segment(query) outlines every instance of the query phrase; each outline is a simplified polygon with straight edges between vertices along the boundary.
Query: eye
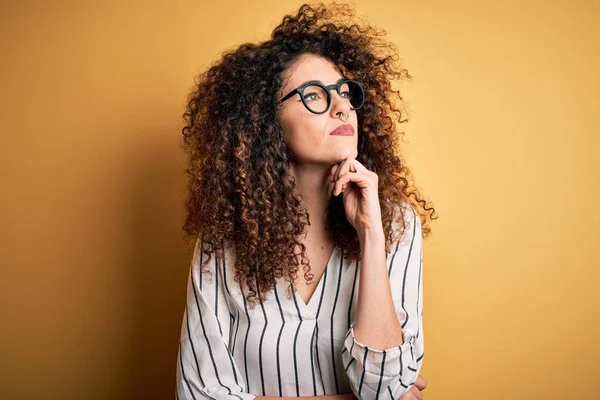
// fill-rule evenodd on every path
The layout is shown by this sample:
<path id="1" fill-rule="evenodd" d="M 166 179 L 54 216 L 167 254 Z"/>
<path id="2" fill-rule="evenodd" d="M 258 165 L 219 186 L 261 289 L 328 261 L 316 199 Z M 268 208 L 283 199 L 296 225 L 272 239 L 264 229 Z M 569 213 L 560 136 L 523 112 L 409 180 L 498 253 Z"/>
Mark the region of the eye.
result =
<path id="1" fill-rule="evenodd" d="M 350 92 L 348 91 L 342 91 L 341 93 L 340 91 L 340 96 L 344 98 L 350 98 Z"/>
<path id="2" fill-rule="evenodd" d="M 313 96 L 313 99 L 316 100 L 320 99 L 320 97 L 318 93 L 314 92 L 313 93 L 309 93 L 304 95 L 304 99 L 310 100 L 309 97 Z"/>

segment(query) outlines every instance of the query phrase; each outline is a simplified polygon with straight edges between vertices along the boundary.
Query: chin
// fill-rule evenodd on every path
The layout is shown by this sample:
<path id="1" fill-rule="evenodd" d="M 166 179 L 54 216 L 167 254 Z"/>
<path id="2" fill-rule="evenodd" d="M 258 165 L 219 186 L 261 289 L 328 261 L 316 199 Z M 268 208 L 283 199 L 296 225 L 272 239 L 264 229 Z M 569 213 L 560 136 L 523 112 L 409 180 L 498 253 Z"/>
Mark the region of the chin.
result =
<path id="1" fill-rule="evenodd" d="M 356 158 L 358 154 L 357 150 L 356 148 L 352 149 L 350 148 L 346 148 L 348 149 L 337 149 L 333 162 L 335 163 L 340 162 L 344 160 L 349 157 Z"/>

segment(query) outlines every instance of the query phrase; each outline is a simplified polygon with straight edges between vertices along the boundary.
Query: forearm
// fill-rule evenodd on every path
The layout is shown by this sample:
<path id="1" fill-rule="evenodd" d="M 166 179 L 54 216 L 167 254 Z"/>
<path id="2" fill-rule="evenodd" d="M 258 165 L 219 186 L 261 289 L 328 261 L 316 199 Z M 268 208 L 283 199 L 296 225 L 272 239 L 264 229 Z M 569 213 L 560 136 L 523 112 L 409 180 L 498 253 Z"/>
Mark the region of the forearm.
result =
<path id="1" fill-rule="evenodd" d="M 287 397 L 280 397 L 260 396 L 256 396 L 255 400 L 282 400 L 280 399 L 287 400 L 297 399 L 310 400 L 356 400 L 356 396 L 352 393 L 347 394 L 331 395 L 310 396 L 292 397 L 291 396 Z"/>
<path id="2" fill-rule="evenodd" d="M 385 246 L 385 237 L 382 230 L 360 233 L 359 236 L 362 253 L 359 290 L 357 301 L 357 309 L 353 327 L 356 340 L 371 348 L 378 349 L 386 349 L 404 344 L 402 329 L 396 315 L 387 269 Z"/>

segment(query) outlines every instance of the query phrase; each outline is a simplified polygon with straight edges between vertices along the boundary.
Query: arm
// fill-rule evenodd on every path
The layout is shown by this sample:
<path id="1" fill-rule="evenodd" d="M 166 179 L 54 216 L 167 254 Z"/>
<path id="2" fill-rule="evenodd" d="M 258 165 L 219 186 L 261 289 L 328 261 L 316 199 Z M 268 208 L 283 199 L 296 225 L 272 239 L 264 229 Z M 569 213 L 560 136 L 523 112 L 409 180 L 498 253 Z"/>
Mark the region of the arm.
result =
<path id="1" fill-rule="evenodd" d="M 361 247 L 364 253 L 361 264 L 356 316 L 346 336 L 342 357 L 354 394 L 360 399 L 375 399 L 387 392 L 386 397 L 397 399 L 409 391 L 417 378 L 422 365 L 424 350 L 422 314 L 422 240 L 420 219 L 412 207 L 406 207 L 405 219 L 408 223 L 405 235 L 395 246 L 386 261 L 385 240 L 381 232 L 368 232 L 360 236 Z"/>
<path id="2" fill-rule="evenodd" d="M 186 305 L 182 323 L 177 361 L 176 382 L 178 399 L 203 400 L 252 400 L 257 396 L 247 392 L 247 386 L 228 348 L 228 342 L 225 338 L 229 337 L 230 323 L 230 315 L 215 252 L 211 256 L 211 260 L 208 265 L 212 265 L 212 278 L 200 275 L 200 264 L 206 256 L 201 250 L 202 242 L 198 237 L 194 250 L 187 287 Z"/>
<path id="3" fill-rule="evenodd" d="M 290 397 L 279 397 L 257 396 L 255 400 L 281 400 L 279 399 L 288 400 L 296 399 L 307 400 L 356 400 L 355 394 L 349 393 L 351 394 L 327 395 L 312 396 Z"/>

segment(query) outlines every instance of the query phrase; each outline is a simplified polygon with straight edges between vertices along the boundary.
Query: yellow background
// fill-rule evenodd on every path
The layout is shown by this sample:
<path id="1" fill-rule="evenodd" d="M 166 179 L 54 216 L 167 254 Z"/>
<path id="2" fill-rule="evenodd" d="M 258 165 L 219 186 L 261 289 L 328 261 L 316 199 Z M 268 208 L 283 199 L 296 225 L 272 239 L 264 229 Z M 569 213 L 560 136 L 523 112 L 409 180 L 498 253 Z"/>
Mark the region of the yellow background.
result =
<path id="1" fill-rule="evenodd" d="M 181 112 L 194 77 L 223 52 L 246 41 L 264 40 L 285 13 L 295 12 L 301 1 L 222 1 L 214 2 L 173 1 L 127 2 L 3 2 L 0 7 L 1 87 L 0 306 L 0 399 L 135 399 L 174 398 L 176 354 L 191 250 L 182 240 L 184 160 L 180 147 Z M 401 86 L 411 114 L 406 130 L 406 153 L 417 180 L 441 215 L 424 247 L 424 311 L 426 399 L 591 399 L 600 397 L 599 290 L 600 191 L 598 187 L 600 118 L 600 4 L 596 1 L 368 1 L 356 2 L 358 12 L 389 33 L 414 81 Z"/>

